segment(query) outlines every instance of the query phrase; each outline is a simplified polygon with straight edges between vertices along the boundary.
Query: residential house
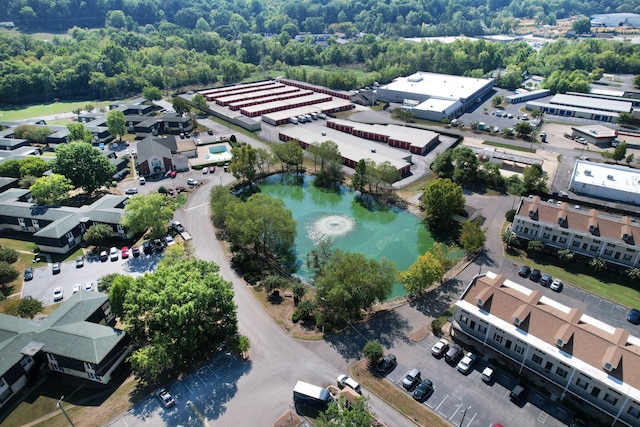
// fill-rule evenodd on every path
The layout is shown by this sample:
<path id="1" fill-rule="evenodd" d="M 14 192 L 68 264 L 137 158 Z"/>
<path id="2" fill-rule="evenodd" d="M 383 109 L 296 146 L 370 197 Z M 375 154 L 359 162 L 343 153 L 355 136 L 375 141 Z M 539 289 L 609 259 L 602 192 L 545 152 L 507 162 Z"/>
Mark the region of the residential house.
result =
<path id="1" fill-rule="evenodd" d="M 192 138 L 183 139 L 179 139 L 174 136 L 156 137 L 149 136 L 138 143 L 137 148 L 138 152 L 137 157 L 140 175 L 145 176 L 160 174 L 164 175 L 167 172 L 172 170 L 183 171 L 189 171 L 189 166 L 188 159 L 197 157 L 197 148 Z"/>

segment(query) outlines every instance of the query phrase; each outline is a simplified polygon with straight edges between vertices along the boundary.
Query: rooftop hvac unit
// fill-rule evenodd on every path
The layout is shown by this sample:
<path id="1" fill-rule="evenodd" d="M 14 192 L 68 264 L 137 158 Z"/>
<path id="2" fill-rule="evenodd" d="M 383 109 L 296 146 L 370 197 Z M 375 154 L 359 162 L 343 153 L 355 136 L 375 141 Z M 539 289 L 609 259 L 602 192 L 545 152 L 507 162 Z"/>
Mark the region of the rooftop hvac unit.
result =
<path id="1" fill-rule="evenodd" d="M 591 176 L 592 173 L 591 170 L 585 170 L 584 173 L 586 176 Z"/>
<path id="2" fill-rule="evenodd" d="M 514 320 L 514 324 L 517 326 L 521 324 L 522 322 L 522 321 L 519 317 L 515 317 Z"/>
<path id="3" fill-rule="evenodd" d="M 610 180 L 614 180 L 614 176 L 612 175 L 607 175 L 607 179 Z"/>
<path id="4" fill-rule="evenodd" d="M 477 300 L 477 304 L 480 308 L 481 307 L 484 305 L 484 302 L 482 298 L 478 298 Z"/>
<path id="5" fill-rule="evenodd" d="M 560 338 L 559 338 L 557 339 L 556 340 L 556 345 L 561 348 L 565 345 L 564 341 Z"/>

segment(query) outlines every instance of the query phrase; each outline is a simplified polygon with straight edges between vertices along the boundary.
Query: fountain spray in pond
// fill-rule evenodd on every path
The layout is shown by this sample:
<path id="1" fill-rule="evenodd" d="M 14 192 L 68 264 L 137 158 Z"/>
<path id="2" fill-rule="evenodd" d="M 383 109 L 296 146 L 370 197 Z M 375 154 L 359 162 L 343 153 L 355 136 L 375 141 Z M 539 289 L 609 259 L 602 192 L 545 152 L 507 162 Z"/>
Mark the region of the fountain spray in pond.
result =
<path id="1" fill-rule="evenodd" d="M 355 222 L 351 217 L 343 215 L 328 215 L 320 218 L 307 227 L 308 236 L 315 244 L 327 239 L 333 240 L 336 238 L 344 236 L 355 228 Z"/>

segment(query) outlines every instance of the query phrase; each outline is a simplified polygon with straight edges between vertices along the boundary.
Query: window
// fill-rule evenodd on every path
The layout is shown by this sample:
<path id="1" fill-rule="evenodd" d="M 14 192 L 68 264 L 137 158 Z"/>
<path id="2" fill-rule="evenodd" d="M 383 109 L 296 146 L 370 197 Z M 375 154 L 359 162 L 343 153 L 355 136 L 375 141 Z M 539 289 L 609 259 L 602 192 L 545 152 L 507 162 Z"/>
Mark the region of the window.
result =
<path id="1" fill-rule="evenodd" d="M 553 367 L 553 363 L 548 361 L 545 366 L 545 371 L 549 372 L 551 371 Z"/>
<path id="2" fill-rule="evenodd" d="M 527 227 L 525 227 L 524 232 L 526 234 L 530 233 L 529 232 L 529 228 Z"/>
<path id="3" fill-rule="evenodd" d="M 573 247 L 579 247 L 580 245 L 581 244 L 577 241 L 573 241 L 572 244 Z"/>
<path id="4" fill-rule="evenodd" d="M 74 241 L 74 238 L 72 232 L 68 232 L 67 234 L 66 232 L 66 237 L 68 241 L 69 245 L 72 245 Z"/>
<path id="5" fill-rule="evenodd" d="M 589 384 L 587 381 L 582 378 L 578 378 L 576 382 L 576 385 L 581 388 L 585 390 L 588 388 Z"/>
<path id="6" fill-rule="evenodd" d="M 594 252 L 598 251 L 598 246 L 594 245 L 591 245 L 590 247 L 590 251 Z"/>
<path id="7" fill-rule="evenodd" d="M 623 260 L 626 261 L 631 261 L 632 257 L 628 254 L 624 254 L 623 256 Z"/>
<path id="8" fill-rule="evenodd" d="M 557 375 L 562 378 L 566 378 L 568 374 L 569 373 L 565 370 L 559 367 L 556 370 L 556 375 Z"/>
<path id="9" fill-rule="evenodd" d="M 590 394 L 595 397 L 598 398 L 600 394 L 601 390 L 597 387 L 594 386 Z"/>
<path id="10" fill-rule="evenodd" d="M 560 233 L 564 236 L 568 236 L 570 234 L 568 232 L 564 232 L 564 231 Z"/>
<path id="11" fill-rule="evenodd" d="M 547 231 L 551 231 L 552 230 L 551 227 L 544 227 L 544 230 Z"/>
<path id="12" fill-rule="evenodd" d="M 535 354 L 534 354 L 532 358 L 532 361 L 537 364 L 540 366 L 543 360 L 539 355 Z"/>
<path id="13" fill-rule="evenodd" d="M 629 248 L 625 250 L 630 253 L 635 253 L 635 251 L 636 250 L 632 249 Z"/>
<path id="14" fill-rule="evenodd" d="M 516 344 L 514 348 L 514 351 L 518 354 L 523 355 L 524 353 L 525 348 L 522 346 Z"/>
<path id="15" fill-rule="evenodd" d="M 22 231 L 28 231 L 28 229 L 26 225 L 25 220 L 24 218 L 18 218 L 18 224 L 19 224 Z"/>
<path id="16" fill-rule="evenodd" d="M 533 224 L 532 227 L 535 228 L 540 228 L 540 225 L 538 224 Z"/>
<path id="17" fill-rule="evenodd" d="M 578 240 L 582 240 L 582 236 L 575 236 L 574 239 Z"/>
<path id="18" fill-rule="evenodd" d="M 550 235 L 550 233 L 543 233 L 543 238 L 545 239 L 549 239 Z"/>
<path id="19" fill-rule="evenodd" d="M 460 322 L 464 323 L 465 324 L 469 323 L 468 322 L 468 317 L 463 314 L 461 314 L 459 318 Z"/>
<path id="20" fill-rule="evenodd" d="M 503 337 L 497 333 L 494 333 L 493 339 L 497 342 L 501 344 L 503 340 Z"/>
<path id="21" fill-rule="evenodd" d="M 612 250 L 608 249 L 607 248 L 604 252 L 604 255 L 607 256 L 611 256 L 612 254 Z"/>
<path id="22" fill-rule="evenodd" d="M 611 243 L 607 243 L 607 245 L 605 246 L 610 247 L 615 247 L 615 244 Z"/>
<path id="23" fill-rule="evenodd" d="M 599 244 L 602 242 L 599 240 L 593 240 L 593 243 L 595 244 Z"/>
<path id="24" fill-rule="evenodd" d="M 516 232 L 520 232 L 522 231 L 522 227 L 520 226 L 516 226 Z"/>
<path id="25" fill-rule="evenodd" d="M 481 324 L 479 324 L 477 329 L 480 333 L 485 334 L 486 334 L 487 330 L 487 327 L 485 325 Z"/>
<path id="26" fill-rule="evenodd" d="M 32 224 L 35 230 L 38 231 L 40 230 L 40 228 L 38 220 L 34 219 L 32 219 Z"/>
<path id="27" fill-rule="evenodd" d="M 512 345 L 512 341 L 508 339 L 507 339 L 505 344 L 505 348 L 510 350 Z"/>
<path id="28" fill-rule="evenodd" d="M 559 242 L 559 243 L 564 244 L 568 241 L 567 240 L 565 237 L 560 237 Z"/>
<path id="29" fill-rule="evenodd" d="M 587 242 L 586 244 L 585 242 L 582 246 L 582 249 L 586 251 L 588 246 Z"/>
<path id="30" fill-rule="evenodd" d="M 626 413 L 635 418 L 640 418 L 640 410 L 639 408 L 634 406 L 630 406 L 627 411 L 628 412 Z"/>
<path id="31" fill-rule="evenodd" d="M 604 399 L 606 402 L 614 406 L 617 404 L 618 400 L 618 398 L 613 395 L 609 393 L 606 393 Z"/>

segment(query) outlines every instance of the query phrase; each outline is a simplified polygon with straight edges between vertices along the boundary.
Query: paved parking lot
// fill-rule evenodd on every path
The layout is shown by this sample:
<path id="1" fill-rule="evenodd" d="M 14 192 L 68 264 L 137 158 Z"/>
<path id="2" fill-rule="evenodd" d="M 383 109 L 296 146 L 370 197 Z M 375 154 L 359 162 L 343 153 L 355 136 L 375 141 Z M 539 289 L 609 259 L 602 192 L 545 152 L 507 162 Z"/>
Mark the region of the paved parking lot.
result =
<path id="1" fill-rule="evenodd" d="M 206 419 L 217 419 L 225 409 L 225 403 L 236 394 L 238 378 L 245 374 L 250 366 L 250 362 L 245 362 L 225 352 L 220 352 L 205 365 L 196 371 L 175 382 L 168 388 L 176 400 L 176 405 L 167 409 L 163 407 L 155 396 L 150 396 L 113 421 L 108 425 L 115 427 L 129 427 L 139 425 L 162 426 L 166 425 L 197 426 L 206 425 Z"/>
<path id="2" fill-rule="evenodd" d="M 406 366 L 399 360 L 396 368 L 385 378 L 403 391 L 402 380 L 409 370 L 416 367 L 422 372 L 422 378 L 429 378 L 434 383 L 434 391 L 423 403 L 432 411 L 454 425 L 459 426 L 463 420 L 462 427 L 484 427 L 497 423 L 504 425 L 533 425 L 542 424 L 553 427 L 566 426 L 570 420 L 572 415 L 535 390 L 530 388 L 522 404 L 516 404 L 510 401 L 509 392 L 518 383 L 517 379 L 504 372 L 497 370 L 491 383 L 487 384 L 481 380 L 481 372 L 488 365 L 482 354 L 478 354 L 478 359 L 466 376 L 458 372 L 455 365 L 451 366 L 443 359 L 437 359 L 431 355 L 430 349 L 439 339 L 433 335 L 417 344 L 424 349 L 425 355 L 416 366 Z"/>
<path id="3" fill-rule="evenodd" d="M 141 275 L 146 272 L 154 270 L 160 258 L 159 253 L 148 256 L 142 254 L 139 258 L 131 257 L 125 260 L 120 258 L 116 261 L 101 262 L 97 257 L 86 257 L 83 268 L 76 268 L 74 260 L 62 263 L 60 273 L 53 276 L 51 265 L 34 269 L 34 279 L 23 284 L 23 297 L 28 295 L 41 301 L 45 305 L 53 304 L 53 290 L 57 287 L 63 287 L 65 300 L 71 297 L 74 283 L 83 285 L 90 281 L 94 282 L 94 291 L 98 291 L 96 284 L 98 278 L 111 273 L 121 273 L 130 275 L 134 277 Z"/>

